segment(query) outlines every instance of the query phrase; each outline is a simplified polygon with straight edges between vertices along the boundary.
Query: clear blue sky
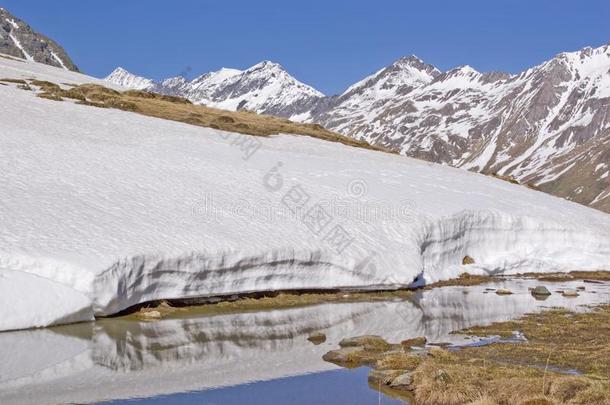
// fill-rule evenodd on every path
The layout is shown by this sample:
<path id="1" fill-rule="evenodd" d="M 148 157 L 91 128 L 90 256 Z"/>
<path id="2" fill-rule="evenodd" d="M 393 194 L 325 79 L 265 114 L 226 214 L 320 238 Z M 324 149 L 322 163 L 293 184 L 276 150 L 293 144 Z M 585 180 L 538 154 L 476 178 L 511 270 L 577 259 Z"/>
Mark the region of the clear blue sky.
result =
<path id="1" fill-rule="evenodd" d="M 610 0 L 533 0 L 511 1 L 483 0 L 411 1 L 406 0 L 348 1 L 233 0 L 199 1 L 122 0 L 102 1 L 67 0 L 0 0 L 0 4 L 41 32 L 60 42 L 83 71 L 94 76 L 104 76 L 119 65 L 138 74 L 156 79 L 187 73 L 190 77 L 222 67 L 246 68 L 262 60 L 278 61 L 298 79 L 328 94 L 338 93 L 352 83 L 405 55 L 414 54 L 444 70 L 467 63 L 480 71 L 497 70 L 515 72 L 539 63 L 564 50 L 576 50 L 587 45 L 598 46 L 610 42 Z"/>

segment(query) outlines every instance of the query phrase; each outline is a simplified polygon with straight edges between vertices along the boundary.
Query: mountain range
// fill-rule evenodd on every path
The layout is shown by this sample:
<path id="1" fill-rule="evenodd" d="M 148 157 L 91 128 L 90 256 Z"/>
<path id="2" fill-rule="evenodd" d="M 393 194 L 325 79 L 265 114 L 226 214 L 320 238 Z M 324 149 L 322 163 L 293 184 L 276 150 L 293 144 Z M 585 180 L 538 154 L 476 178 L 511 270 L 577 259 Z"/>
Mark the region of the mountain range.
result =
<path id="1" fill-rule="evenodd" d="M 0 7 L 0 53 L 16 57 L 50 65 L 73 71 L 79 70 L 61 46 L 54 41 L 40 33 L 35 32 L 28 24 L 11 14 L 5 9 Z"/>
<path id="2" fill-rule="evenodd" d="M 244 109 L 324 126 L 328 129 L 405 155 L 492 175 L 530 186 L 610 213 L 610 44 L 596 48 L 587 47 L 578 51 L 561 53 L 551 59 L 517 74 L 498 72 L 481 73 L 469 66 L 461 66 L 444 72 L 414 56 L 403 57 L 349 87 L 339 95 L 327 96 L 294 78 L 280 64 L 264 61 L 244 70 L 226 68 L 204 74 L 191 80 L 179 76 L 157 81 L 135 75 L 122 68 L 115 69 L 105 80 L 127 88 L 144 90 L 185 97 L 195 103 L 228 110 Z M 76 66 L 60 45 L 34 30 L 27 24 L 0 7 L 0 53 L 76 71 Z"/>
<path id="3" fill-rule="evenodd" d="M 229 110 L 248 109 L 259 113 L 277 115 L 299 121 L 318 123 L 329 129 L 406 155 L 496 176 L 524 184 L 610 213 L 610 44 L 596 48 L 588 47 L 575 52 L 566 52 L 518 74 L 495 72 L 481 73 L 467 65 L 444 72 L 414 56 L 405 57 L 354 84 L 339 95 L 327 96 L 295 79 L 278 64 L 266 61 L 245 70 L 225 69 L 205 74 L 190 81 L 181 76 L 159 82 L 136 76 L 120 67 L 105 79 L 126 87 L 183 96 L 196 103 Z"/>

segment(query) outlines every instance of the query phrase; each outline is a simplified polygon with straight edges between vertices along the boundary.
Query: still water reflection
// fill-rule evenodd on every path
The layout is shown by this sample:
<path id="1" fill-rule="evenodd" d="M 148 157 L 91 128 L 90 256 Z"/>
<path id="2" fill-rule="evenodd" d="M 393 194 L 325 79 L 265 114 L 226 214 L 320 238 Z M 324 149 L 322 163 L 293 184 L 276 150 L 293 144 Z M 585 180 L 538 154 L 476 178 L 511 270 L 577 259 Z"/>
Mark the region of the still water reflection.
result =
<path id="1" fill-rule="evenodd" d="M 95 322 L 40 330 L 0 333 L 0 404 L 90 403 L 143 397 L 156 403 L 258 403 L 251 398 L 261 396 L 269 403 L 377 403 L 379 394 L 366 386 L 366 370 L 345 371 L 321 360 L 322 355 L 335 347 L 342 338 L 366 334 L 378 334 L 393 342 L 425 335 L 429 341 L 461 343 L 467 341 L 464 336 L 450 335 L 451 331 L 471 326 L 506 320 L 546 307 L 564 307 L 580 310 L 584 305 L 610 302 L 610 285 L 590 285 L 576 298 L 566 298 L 554 292 L 546 301 L 534 300 L 527 288 L 540 283 L 532 280 L 508 280 L 504 282 L 472 287 L 448 287 L 416 292 L 412 298 L 384 301 L 322 304 L 308 307 L 267 311 L 167 319 L 156 322 L 141 322 L 123 319 L 108 319 Z M 327 335 L 326 343 L 315 346 L 306 339 L 312 332 L 321 332 Z M 581 282 L 545 283 L 551 291 L 561 288 L 576 288 Z M 509 288 L 514 295 L 500 296 L 485 288 Z M 353 402 L 338 394 L 347 391 L 358 393 Z M 384 397 L 381 403 L 392 403 L 392 399 Z"/>

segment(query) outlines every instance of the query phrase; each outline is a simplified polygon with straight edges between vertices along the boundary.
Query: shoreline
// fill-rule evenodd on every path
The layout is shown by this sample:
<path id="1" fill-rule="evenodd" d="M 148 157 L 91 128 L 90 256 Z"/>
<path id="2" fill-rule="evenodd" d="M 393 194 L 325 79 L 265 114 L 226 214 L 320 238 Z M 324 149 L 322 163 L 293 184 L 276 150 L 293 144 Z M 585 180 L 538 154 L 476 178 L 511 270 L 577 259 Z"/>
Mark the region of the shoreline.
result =
<path id="1" fill-rule="evenodd" d="M 405 299 L 420 291 L 449 286 L 473 286 L 493 282 L 515 279 L 532 279 L 551 282 L 587 280 L 600 281 L 610 281 L 610 271 L 576 271 L 565 273 L 530 273 L 501 276 L 475 276 L 464 273 L 458 278 L 435 283 L 420 287 L 391 290 L 373 290 L 369 291 L 353 290 L 294 290 L 256 293 L 228 296 L 183 299 L 168 299 L 138 304 L 112 316 L 96 318 L 103 319 L 122 318 L 146 320 L 156 320 L 168 317 L 186 315 L 190 316 L 203 315 L 210 315 L 301 307 L 325 303 L 344 302 L 380 301 L 396 299 Z M 159 316 L 147 316 L 146 314 L 155 311 L 159 312 Z"/>
<path id="2" fill-rule="evenodd" d="M 408 339 L 397 344 L 388 343 L 379 336 L 371 335 L 344 339 L 339 344 L 340 348 L 324 354 L 324 360 L 346 368 L 369 366 L 369 386 L 389 396 L 407 401 L 412 405 L 425 404 L 448 405 L 459 404 L 488 405 L 521 404 L 525 405 L 568 404 L 610 404 L 610 303 L 590 307 L 585 312 L 576 312 L 565 309 L 552 309 L 526 315 L 514 320 L 456 330 L 451 334 L 488 338 L 487 342 L 444 347 L 426 342 L 425 338 Z"/>

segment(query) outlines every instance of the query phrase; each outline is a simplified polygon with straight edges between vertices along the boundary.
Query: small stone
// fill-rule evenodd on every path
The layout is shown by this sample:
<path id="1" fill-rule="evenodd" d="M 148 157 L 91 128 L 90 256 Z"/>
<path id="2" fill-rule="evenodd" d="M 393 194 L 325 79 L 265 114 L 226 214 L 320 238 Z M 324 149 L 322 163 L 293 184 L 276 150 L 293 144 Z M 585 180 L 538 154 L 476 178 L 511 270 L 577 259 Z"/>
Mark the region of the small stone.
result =
<path id="1" fill-rule="evenodd" d="M 408 372 L 395 377 L 390 383 L 390 387 L 405 387 L 409 386 L 412 382 L 412 373 Z"/>
<path id="2" fill-rule="evenodd" d="M 451 378 L 448 373 L 444 370 L 440 369 L 435 372 L 435 381 L 445 385 L 451 382 Z"/>
<path id="3" fill-rule="evenodd" d="M 467 255 L 463 258 L 462 263 L 463 265 L 467 265 L 474 264 L 475 262 L 473 258 Z"/>
<path id="4" fill-rule="evenodd" d="M 400 375 L 403 372 L 399 370 L 381 370 L 373 369 L 369 371 L 368 378 L 369 383 L 378 384 L 380 383 L 386 385 L 390 385 L 396 376 Z"/>
<path id="5" fill-rule="evenodd" d="M 433 346 L 439 348 L 444 348 L 452 345 L 448 342 L 435 342 L 433 343 L 429 343 L 430 346 Z"/>
<path id="6" fill-rule="evenodd" d="M 339 346 L 344 348 L 351 347 L 361 347 L 367 350 L 386 350 L 390 345 L 382 337 L 375 335 L 364 335 L 359 337 L 348 338 L 344 339 L 339 342 Z"/>
<path id="7" fill-rule="evenodd" d="M 418 338 L 409 339 L 401 341 L 400 345 L 406 348 L 417 347 L 421 347 L 426 345 L 427 341 L 428 340 L 424 337 L 416 337 Z"/>
<path id="8" fill-rule="evenodd" d="M 578 289 L 576 290 L 582 291 L 586 290 L 586 287 L 584 286 L 579 286 L 575 288 Z"/>
<path id="9" fill-rule="evenodd" d="M 605 284 L 602 281 L 589 279 L 584 279 L 583 281 L 586 283 L 601 284 Z"/>
<path id="10" fill-rule="evenodd" d="M 326 335 L 322 333 L 313 333 L 306 339 L 311 342 L 315 345 L 318 345 L 325 342 L 326 340 Z"/>
<path id="11" fill-rule="evenodd" d="M 325 361 L 341 365 L 353 362 L 354 358 L 363 353 L 365 351 L 360 347 L 345 347 L 340 349 L 334 350 L 328 352 L 322 357 Z"/>
<path id="12" fill-rule="evenodd" d="M 551 295 L 551 292 L 544 286 L 536 286 L 532 291 L 531 293 L 534 295 L 546 296 Z"/>
<path id="13" fill-rule="evenodd" d="M 507 289 L 501 288 L 497 290 L 496 289 L 496 294 L 499 295 L 509 295 L 513 294 L 513 292 Z"/>
<path id="14" fill-rule="evenodd" d="M 577 291 L 575 290 L 563 290 L 565 291 L 561 294 L 565 297 L 578 297 L 579 295 Z"/>

